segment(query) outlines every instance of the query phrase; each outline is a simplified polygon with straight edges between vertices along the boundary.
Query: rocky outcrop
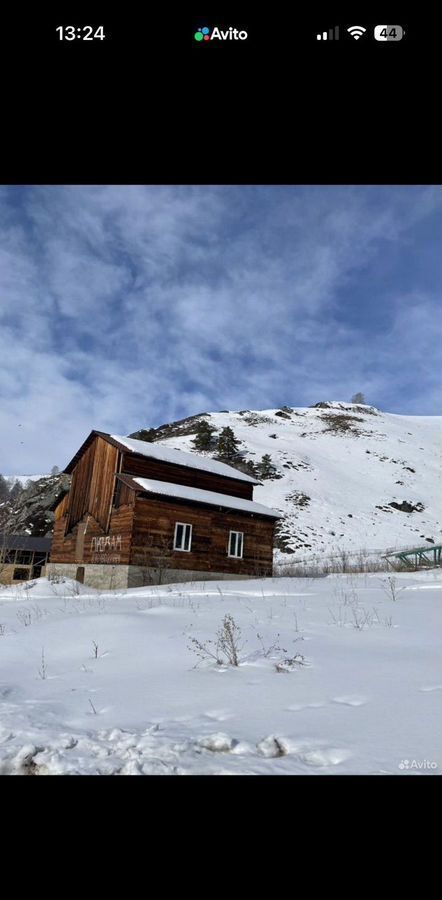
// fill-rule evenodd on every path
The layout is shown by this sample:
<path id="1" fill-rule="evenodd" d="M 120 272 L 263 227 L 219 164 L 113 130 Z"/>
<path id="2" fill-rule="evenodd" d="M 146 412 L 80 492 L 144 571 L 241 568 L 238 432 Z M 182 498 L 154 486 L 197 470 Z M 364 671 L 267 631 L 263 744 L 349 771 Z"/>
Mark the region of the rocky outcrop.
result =
<path id="1" fill-rule="evenodd" d="M 416 512 L 422 512 L 425 508 L 421 501 L 414 505 L 410 502 L 406 501 L 403 501 L 400 503 L 393 501 L 388 504 L 388 505 L 400 511 L 408 513 Z"/>
<path id="2" fill-rule="evenodd" d="M 70 486 L 70 477 L 60 472 L 59 474 L 42 478 L 30 483 L 20 494 L 11 508 L 4 526 L 4 531 L 16 533 L 26 533 L 36 536 L 52 535 L 54 516 L 54 512 L 50 509 L 59 495 Z"/>

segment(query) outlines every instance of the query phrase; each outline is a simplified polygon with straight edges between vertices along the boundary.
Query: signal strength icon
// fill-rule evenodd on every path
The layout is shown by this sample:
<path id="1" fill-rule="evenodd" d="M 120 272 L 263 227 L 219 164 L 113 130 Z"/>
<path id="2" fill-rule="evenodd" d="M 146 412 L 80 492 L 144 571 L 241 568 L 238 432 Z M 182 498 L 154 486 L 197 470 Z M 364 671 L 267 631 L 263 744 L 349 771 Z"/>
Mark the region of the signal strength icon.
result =
<path id="1" fill-rule="evenodd" d="M 335 26 L 335 27 L 323 32 L 316 35 L 317 40 L 339 40 L 339 26 Z"/>
<path id="2" fill-rule="evenodd" d="M 352 26 L 347 29 L 347 30 L 350 35 L 356 40 L 357 40 L 366 32 L 366 28 L 362 26 Z"/>

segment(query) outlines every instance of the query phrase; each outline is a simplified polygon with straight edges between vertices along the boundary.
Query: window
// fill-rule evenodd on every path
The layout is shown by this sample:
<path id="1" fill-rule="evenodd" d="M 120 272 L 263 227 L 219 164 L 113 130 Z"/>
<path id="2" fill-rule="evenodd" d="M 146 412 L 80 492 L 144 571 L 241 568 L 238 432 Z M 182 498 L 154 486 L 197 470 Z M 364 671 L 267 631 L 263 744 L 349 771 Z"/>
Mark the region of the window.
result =
<path id="1" fill-rule="evenodd" d="M 30 577 L 30 572 L 28 568 L 15 568 L 14 571 L 13 580 L 15 581 L 20 580 L 28 580 Z"/>
<path id="2" fill-rule="evenodd" d="M 175 526 L 174 545 L 175 550 L 185 551 L 189 552 L 191 548 L 192 526 L 193 525 L 177 522 Z"/>
<path id="3" fill-rule="evenodd" d="M 48 553 L 36 552 L 34 556 L 34 565 L 42 566 L 46 565 Z"/>
<path id="4" fill-rule="evenodd" d="M 15 562 L 18 564 L 31 564 L 33 559 L 33 551 L 19 550 L 18 549 Z"/>
<path id="5" fill-rule="evenodd" d="M 230 531 L 228 555 L 232 557 L 242 558 L 243 554 L 243 533 L 241 532 Z"/>

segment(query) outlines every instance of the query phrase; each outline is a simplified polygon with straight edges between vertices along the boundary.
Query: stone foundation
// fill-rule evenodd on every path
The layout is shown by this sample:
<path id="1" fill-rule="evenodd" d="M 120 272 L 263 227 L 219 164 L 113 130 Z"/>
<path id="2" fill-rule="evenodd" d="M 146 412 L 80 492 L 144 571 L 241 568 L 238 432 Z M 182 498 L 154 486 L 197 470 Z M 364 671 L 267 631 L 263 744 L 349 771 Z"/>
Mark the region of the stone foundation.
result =
<path id="1" fill-rule="evenodd" d="M 167 584 L 194 581 L 225 580 L 241 580 L 259 577 L 254 575 L 247 575 L 204 571 L 177 569 L 169 569 L 159 573 L 151 570 L 146 577 L 146 572 L 140 567 L 132 565 L 111 565 L 87 564 L 83 566 L 79 564 L 49 563 L 46 568 L 46 576 L 61 575 L 76 580 L 82 581 L 85 585 L 103 590 L 115 590 L 160 584 Z M 84 570 L 84 578 L 81 577 L 81 570 Z"/>

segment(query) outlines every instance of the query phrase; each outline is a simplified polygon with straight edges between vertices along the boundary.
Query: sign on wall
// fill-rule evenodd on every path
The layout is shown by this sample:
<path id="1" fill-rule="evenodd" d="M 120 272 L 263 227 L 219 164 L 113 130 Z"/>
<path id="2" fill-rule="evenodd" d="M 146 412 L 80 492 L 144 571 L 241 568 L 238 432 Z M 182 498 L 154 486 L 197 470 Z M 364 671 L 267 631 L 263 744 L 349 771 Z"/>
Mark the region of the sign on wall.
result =
<path id="1" fill-rule="evenodd" d="M 120 533 L 116 535 L 110 535 L 95 537 L 91 537 L 90 547 L 92 563 L 105 564 L 120 564 L 120 553 L 115 551 L 121 551 L 122 545 L 122 538 Z"/>

